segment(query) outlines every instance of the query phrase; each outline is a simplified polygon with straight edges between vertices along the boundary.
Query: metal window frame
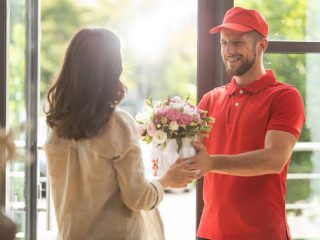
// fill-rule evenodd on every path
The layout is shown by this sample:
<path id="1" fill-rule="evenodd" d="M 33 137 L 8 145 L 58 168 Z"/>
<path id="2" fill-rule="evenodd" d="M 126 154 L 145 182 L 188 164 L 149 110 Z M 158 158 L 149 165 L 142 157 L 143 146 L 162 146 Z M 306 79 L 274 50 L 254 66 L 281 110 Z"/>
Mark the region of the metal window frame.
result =
<path id="1" fill-rule="evenodd" d="M 26 130 L 27 139 L 26 140 L 26 148 L 31 152 L 32 164 L 26 165 L 26 239 L 31 240 L 37 240 L 37 202 L 38 196 L 37 189 L 38 151 L 37 153 L 38 148 L 37 133 L 38 126 L 39 84 L 39 63 L 40 43 L 39 39 L 40 23 L 40 0 L 31 0 L 26 2 L 26 109 L 28 122 Z"/>
<path id="2" fill-rule="evenodd" d="M 6 128 L 7 120 L 7 64 L 7 60 L 6 62 L 7 54 L 7 0 L 0 0 L 0 127 Z M 5 175 L 0 175 L 1 179 L 0 192 L 0 207 L 5 206 Z"/>
<path id="3" fill-rule="evenodd" d="M 320 42 L 312 41 L 278 41 L 270 40 L 269 43 L 266 53 L 276 53 L 287 54 L 285 53 L 294 54 L 317 53 L 320 53 Z"/>
<path id="4" fill-rule="evenodd" d="M 32 157 L 32 164 L 26 166 L 26 186 L 26 240 L 37 240 L 37 129 L 38 109 L 39 95 L 38 91 L 39 73 L 39 39 L 40 21 L 39 0 L 26 1 L 26 78 L 25 82 L 26 86 L 26 108 L 28 122 L 26 136 L 27 134 L 26 145 L 28 150 L 30 150 Z M 8 83 L 7 68 L 8 64 L 7 60 L 8 52 L 8 26 L 9 22 L 8 18 L 9 14 L 9 2 L 6 0 L 0 0 L 0 126 L 7 128 Z M 5 186 L 5 176 L 3 176 L 2 183 L 0 187 L 1 195 L 0 206 L 5 206 L 6 193 Z"/>
<path id="5" fill-rule="evenodd" d="M 234 6 L 233 0 L 221 0 L 217 1 L 207 0 L 198 0 L 198 44 L 197 49 L 198 53 L 197 66 L 197 98 L 198 103 L 204 94 L 215 87 L 220 86 L 228 82 L 230 79 L 225 72 L 220 53 L 220 47 L 215 46 L 220 46 L 219 35 L 211 35 L 208 33 L 211 27 L 220 24 L 226 11 Z M 196 231 L 199 225 L 203 208 L 203 201 L 202 197 L 203 193 L 202 189 L 203 187 L 203 178 L 197 180 L 196 189 Z"/>

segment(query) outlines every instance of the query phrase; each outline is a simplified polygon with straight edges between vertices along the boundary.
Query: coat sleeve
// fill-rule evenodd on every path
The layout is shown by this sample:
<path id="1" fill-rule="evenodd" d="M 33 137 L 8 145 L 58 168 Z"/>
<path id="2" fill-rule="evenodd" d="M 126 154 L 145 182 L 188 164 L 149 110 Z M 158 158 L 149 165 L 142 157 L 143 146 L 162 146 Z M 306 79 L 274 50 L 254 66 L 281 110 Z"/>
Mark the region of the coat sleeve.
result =
<path id="1" fill-rule="evenodd" d="M 140 146 L 139 144 L 137 127 L 132 119 L 127 119 L 120 128 L 121 134 L 119 138 L 120 142 L 119 141 L 120 154 L 114 160 L 113 165 L 117 173 L 117 178 L 119 183 L 122 201 L 124 202 L 126 206 L 133 210 L 150 210 L 158 206 L 163 198 L 163 189 L 161 185 L 158 181 L 149 182 L 144 175 L 144 170 Z"/>

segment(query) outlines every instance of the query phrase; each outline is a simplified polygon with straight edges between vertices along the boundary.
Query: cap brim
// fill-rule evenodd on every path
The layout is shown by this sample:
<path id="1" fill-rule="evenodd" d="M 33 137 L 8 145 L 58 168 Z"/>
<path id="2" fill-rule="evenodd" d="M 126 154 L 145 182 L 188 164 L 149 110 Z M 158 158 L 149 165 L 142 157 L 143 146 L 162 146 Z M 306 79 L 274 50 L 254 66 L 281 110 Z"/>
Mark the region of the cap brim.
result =
<path id="1" fill-rule="evenodd" d="M 248 32 L 254 30 L 254 29 L 247 26 L 242 25 L 234 23 L 225 23 L 210 29 L 209 33 L 212 34 L 219 32 L 224 29 L 228 29 L 241 32 Z"/>

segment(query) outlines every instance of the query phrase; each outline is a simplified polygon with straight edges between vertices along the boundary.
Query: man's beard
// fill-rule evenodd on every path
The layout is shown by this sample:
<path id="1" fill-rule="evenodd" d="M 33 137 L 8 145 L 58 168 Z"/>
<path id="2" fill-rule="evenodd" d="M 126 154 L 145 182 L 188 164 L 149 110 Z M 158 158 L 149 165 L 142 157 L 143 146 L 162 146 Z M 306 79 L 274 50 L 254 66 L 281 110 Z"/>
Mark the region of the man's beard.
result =
<path id="1" fill-rule="evenodd" d="M 253 53 L 253 57 L 250 61 L 250 59 L 247 59 L 242 62 L 241 63 L 239 67 L 231 69 L 232 68 L 228 68 L 228 66 L 226 62 L 224 60 L 225 69 L 228 75 L 231 76 L 241 76 L 245 74 L 245 73 L 251 69 L 254 64 L 256 59 L 256 55 L 254 51 Z"/>

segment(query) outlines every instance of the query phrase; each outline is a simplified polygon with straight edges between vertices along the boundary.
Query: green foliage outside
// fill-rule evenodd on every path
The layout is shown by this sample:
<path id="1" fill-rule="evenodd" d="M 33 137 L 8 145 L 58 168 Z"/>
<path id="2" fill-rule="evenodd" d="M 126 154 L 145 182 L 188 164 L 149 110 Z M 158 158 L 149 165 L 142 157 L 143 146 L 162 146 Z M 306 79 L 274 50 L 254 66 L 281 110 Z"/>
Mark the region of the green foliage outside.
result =
<path id="1" fill-rule="evenodd" d="M 162 50 L 162 54 L 155 56 L 152 54 L 137 54 L 137 49 L 127 47 L 128 35 L 135 19 L 141 15 L 146 16 L 151 16 L 157 12 L 157 5 L 159 1 L 150 0 L 134 1 L 124 0 L 120 1 L 106 0 L 99 0 L 92 6 L 69 0 L 59 0 L 57 1 L 50 0 L 42 2 L 42 30 L 41 53 L 41 99 L 45 99 L 50 83 L 58 73 L 61 62 L 67 45 L 74 33 L 82 27 L 91 26 L 104 26 L 116 32 L 122 41 L 123 48 L 124 70 L 122 79 L 129 88 L 127 99 L 121 105 L 133 115 L 140 110 L 144 99 L 151 96 L 155 98 L 165 98 L 168 96 L 178 95 L 184 98 L 189 97 L 191 102 L 196 103 L 196 23 L 195 13 L 192 19 L 183 24 L 182 28 L 175 32 L 169 30 L 167 38 L 171 42 Z"/>
<path id="2" fill-rule="evenodd" d="M 25 5 L 17 0 L 11 2 L 12 9 L 16 9 L 17 11 L 12 12 L 10 17 L 11 23 L 9 31 L 10 32 L 9 41 L 8 57 L 9 63 L 8 67 L 9 77 L 9 85 L 8 89 L 9 93 L 9 119 L 10 127 L 14 129 L 15 133 L 15 137 L 20 140 L 23 140 L 25 136 L 24 131 L 24 124 L 26 117 L 25 108 L 26 110 L 25 99 L 25 85 L 26 69 L 25 49 L 26 45 L 25 28 Z"/>
<path id="3" fill-rule="evenodd" d="M 300 1 L 284 0 L 264 1 L 253 0 L 251 1 L 237 0 L 234 5 L 260 10 L 264 15 L 269 23 L 270 35 L 270 40 L 294 40 L 303 41 L 303 40 L 318 37 L 314 33 L 315 31 L 312 32 L 313 36 L 309 36 L 309 32 L 306 31 L 308 20 L 306 14 L 310 16 L 316 14 L 314 9 L 315 1 Z M 307 71 L 306 66 L 306 54 L 266 54 L 264 61 L 266 68 L 273 69 L 279 81 L 293 85 L 299 90 L 303 97 L 305 104 L 307 104 L 306 99 L 306 75 Z M 291 203 L 306 202 L 312 193 L 309 179 L 293 179 L 287 181 L 287 192 L 286 199 L 287 203 Z M 289 173 L 313 173 L 312 152 L 294 152 L 289 169 Z M 305 125 L 300 138 L 300 142 L 311 142 L 311 133 L 309 128 Z M 297 215 L 301 214 L 301 210 L 288 210 L 293 212 Z"/>

